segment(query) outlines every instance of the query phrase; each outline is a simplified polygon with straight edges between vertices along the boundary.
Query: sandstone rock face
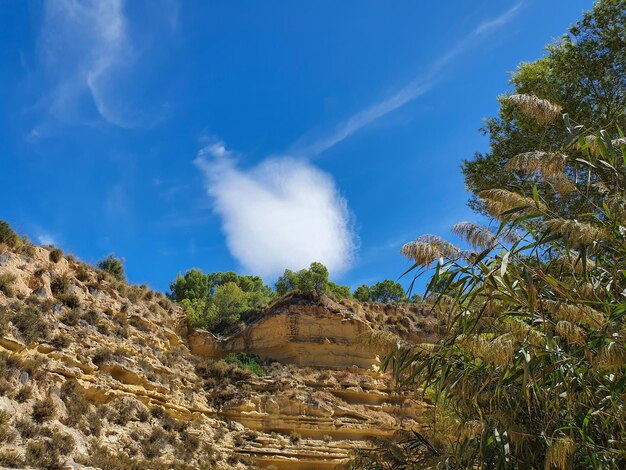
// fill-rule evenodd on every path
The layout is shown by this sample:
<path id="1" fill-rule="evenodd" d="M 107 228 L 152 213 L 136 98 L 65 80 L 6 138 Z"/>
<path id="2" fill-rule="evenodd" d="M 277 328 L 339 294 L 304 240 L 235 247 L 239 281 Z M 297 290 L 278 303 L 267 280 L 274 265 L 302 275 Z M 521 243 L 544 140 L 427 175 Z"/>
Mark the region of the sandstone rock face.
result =
<path id="1" fill-rule="evenodd" d="M 369 446 L 373 438 L 390 437 L 401 429 L 421 429 L 424 413 L 430 405 L 396 393 L 389 387 L 389 378 L 378 371 L 381 357 L 388 349 L 390 341 L 399 341 L 399 336 L 381 333 L 366 317 L 380 316 L 382 320 L 398 315 L 422 325 L 421 331 L 407 331 L 410 340 L 421 343 L 435 340 L 440 335 L 440 327 L 427 307 L 398 306 L 374 304 L 363 305 L 349 301 L 340 303 L 324 296 L 315 300 L 289 297 L 272 306 L 263 316 L 229 338 L 218 337 L 204 330 L 191 331 L 186 341 L 192 353 L 204 357 L 218 359 L 230 353 L 246 352 L 256 354 L 265 359 L 294 365 L 287 371 L 253 382 L 254 393 L 240 401 L 233 400 L 221 409 L 220 415 L 243 424 L 247 428 L 267 434 L 289 435 L 296 433 L 308 441 L 292 445 L 261 438 L 240 448 L 239 452 L 254 458 L 256 462 L 281 468 L 315 469 L 334 468 L 347 460 L 354 449 Z"/>
<path id="2" fill-rule="evenodd" d="M 0 425 L 0 459 L 12 454 L 23 465 L 39 466 L 29 449 L 39 442 L 53 447 L 62 435 L 74 442 L 70 450 L 48 452 L 68 468 L 101 468 L 103 454 L 126 469 L 130 458 L 144 463 L 136 468 L 248 468 L 273 466 L 280 469 L 333 469 L 347 460 L 354 449 L 371 446 L 371 438 L 391 436 L 400 429 L 420 429 L 430 405 L 393 392 L 389 378 L 376 370 L 388 342 L 397 340 L 405 332 L 392 330 L 406 317 L 411 319 L 405 338 L 422 343 L 435 339 L 439 331 L 427 309 L 337 302 L 325 297 L 314 300 L 290 296 L 270 307 L 257 320 L 232 337 L 222 339 L 204 331 L 186 331 L 184 312 L 161 295 L 144 288 L 122 284 L 73 259 L 50 262 L 48 249 L 33 247 L 27 252 L 0 251 L 0 279 L 11 279 L 0 287 L 0 411 L 5 411 L 9 421 Z M 218 360 L 232 352 L 251 352 L 267 360 L 267 375 L 259 378 Z M 53 414 L 42 423 L 32 421 L 45 400 L 52 402 Z M 421 333 L 412 330 L 417 323 L 422 325 Z M 34 422 L 35 430 L 24 427 Z M 380 330 L 387 321 L 391 327 Z"/>
<path id="3" fill-rule="evenodd" d="M 421 429 L 422 416 L 429 406 L 405 396 L 393 394 L 384 378 L 378 374 L 365 371 L 336 371 L 294 367 L 273 376 L 253 383 L 255 393 L 248 397 L 230 402 L 220 410 L 220 415 L 238 422 L 264 436 L 239 446 L 237 451 L 252 458 L 258 463 L 283 468 L 306 469 L 335 468 L 347 460 L 354 449 L 370 446 L 373 438 L 390 437 L 400 429 Z M 270 436 L 292 436 L 301 437 L 298 441 L 272 440 Z"/>
<path id="4" fill-rule="evenodd" d="M 332 368 L 356 367 L 366 369 L 377 366 L 380 362 L 379 356 L 383 351 L 373 336 L 375 332 L 370 325 L 345 306 L 324 296 L 315 302 L 299 298 L 289 298 L 272 307 L 269 312 L 237 334 L 227 338 L 220 338 L 206 331 L 198 330 L 189 335 L 188 343 L 192 353 L 209 358 L 220 358 L 230 353 L 247 352 L 259 355 L 263 358 L 291 364 Z"/>

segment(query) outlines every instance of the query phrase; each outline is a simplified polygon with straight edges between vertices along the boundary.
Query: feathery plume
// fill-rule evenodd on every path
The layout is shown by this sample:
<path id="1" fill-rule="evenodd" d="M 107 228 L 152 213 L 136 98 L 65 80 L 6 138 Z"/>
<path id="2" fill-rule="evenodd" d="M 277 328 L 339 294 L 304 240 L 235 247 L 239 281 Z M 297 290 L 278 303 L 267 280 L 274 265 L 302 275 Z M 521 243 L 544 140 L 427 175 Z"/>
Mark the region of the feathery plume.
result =
<path id="1" fill-rule="evenodd" d="M 596 357 L 596 365 L 599 369 L 608 370 L 621 369 L 626 361 L 626 352 L 623 347 L 614 342 L 612 342 L 601 349 Z"/>
<path id="2" fill-rule="evenodd" d="M 584 304 L 578 304 L 574 305 L 570 304 L 562 303 L 550 300 L 544 300 L 543 303 L 545 310 L 553 315 L 558 320 L 563 320 L 575 324 L 580 324 L 590 328 L 599 328 L 606 324 L 606 318 L 602 313 Z"/>
<path id="3" fill-rule="evenodd" d="M 581 298 L 588 300 L 595 300 L 602 296 L 602 291 L 594 286 L 591 282 L 584 282 L 577 290 L 577 291 Z"/>
<path id="4" fill-rule="evenodd" d="M 386 331 L 382 331 L 370 329 L 357 336 L 356 343 L 366 345 L 381 351 L 388 351 L 397 341 L 397 337 Z"/>
<path id="5" fill-rule="evenodd" d="M 592 155 L 599 156 L 600 154 L 598 139 L 596 135 L 593 134 L 585 136 L 585 145 Z M 611 144 L 614 148 L 618 148 L 622 145 L 626 145 L 626 137 L 621 137 L 611 140 Z"/>
<path id="6" fill-rule="evenodd" d="M 593 225 L 573 219 L 569 219 L 556 218 L 544 221 L 544 227 L 556 234 L 560 235 L 572 246 L 580 246 L 589 245 L 597 241 L 604 239 L 605 235 L 602 229 Z"/>
<path id="7" fill-rule="evenodd" d="M 502 313 L 506 309 L 506 304 L 502 300 L 490 298 L 484 302 L 485 312 L 486 315 L 492 317 L 496 317 Z"/>
<path id="8" fill-rule="evenodd" d="M 531 437 L 526 433 L 509 429 L 508 431 L 509 441 L 514 447 L 519 448 L 526 445 Z"/>
<path id="9" fill-rule="evenodd" d="M 460 256 L 461 252 L 458 248 L 439 237 L 434 235 L 424 235 L 411 242 L 406 243 L 400 250 L 401 254 L 418 264 L 422 266 L 428 266 L 441 257 L 452 259 L 456 259 Z"/>
<path id="10" fill-rule="evenodd" d="M 545 470 L 550 470 L 554 467 L 560 470 L 566 470 L 569 458 L 573 455 L 575 447 L 574 440 L 568 437 L 561 437 L 552 441 L 546 453 Z"/>
<path id="11" fill-rule="evenodd" d="M 583 264 L 579 253 L 574 250 L 570 250 L 555 258 L 551 263 L 549 267 L 550 272 L 555 272 L 562 271 L 579 274 L 583 272 Z M 595 262 L 589 258 L 587 260 L 587 268 L 594 268 Z"/>
<path id="12" fill-rule="evenodd" d="M 562 154 L 558 153 L 538 151 L 534 151 L 519 154 L 511 158 L 505 165 L 505 169 L 519 171 L 528 174 L 540 173 L 545 178 L 550 179 L 557 178 L 563 175 L 565 168 L 566 156 Z"/>
<path id="13" fill-rule="evenodd" d="M 479 192 L 479 197 L 481 198 L 488 213 L 494 217 L 500 219 L 506 219 L 511 218 L 514 214 L 503 214 L 514 209 L 519 209 L 524 213 L 534 215 L 540 215 L 546 211 L 546 207 L 543 203 L 535 201 L 531 198 L 526 197 L 514 192 L 503 189 L 490 189 Z"/>
<path id="14" fill-rule="evenodd" d="M 517 105 L 524 114 L 535 119 L 539 124 L 544 125 L 552 121 L 561 115 L 562 108 L 559 106 L 547 100 L 542 99 L 534 95 L 524 94 L 514 94 L 503 98 L 504 100 Z"/>
<path id="15" fill-rule="evenodd" d="M 571 193 L 576 190 L 576 184 L 569 178 L 563 175 L 561 175 L 547 180 L 551 185 L 555 191 L 561 195 L 566 195 Z"/>
<path id="16" fill-rule="evenodd" d="M 497 242 L 496 238 L 489 229 L 478 224 L 466 221 L 462 221 L 454 225 L 451 230 L 454 233 L 462 237 L 473 247 L 477 249 L 482 249 L 493 248 Z"/>
<path id="17" fill-rule="evenodd" d="M 461 439 L 470 439 L 480 435 L 483 430 L 483 424 L 478 420 L 470 420 L 463 423 L 460 428 L 459 433 Z"/>
<path id="18" fill-rule="evenodd" d="M 497 323 L 499 330 L 510 334 L 518 341 L 529 344 L 538 348 L 544 347 L 546 339 L 544 334 L 520 319 L 513 317 L 504 317 Z"/>
<path id="19" fill-rule="evenodd" d="M 585 345 L 585 338 L 583 330 L 580 328 L 567 321 L 562 320 L 557 322 L 555 329 L 556 333 L 563 338 L 570 344 Z"/>
<path id="20" fill-rule="evenodd" d="M 457 344 L 461 347 L 475 356 L 480 358 L 484 361 L 495 366 L 500 366 L 508 364 L 512 361 L 515 349 L 514 339 L 512 335 L 503 334 L 490 341 L 484 337 L 475 335 L 469 336 L 460 336 Z"/>

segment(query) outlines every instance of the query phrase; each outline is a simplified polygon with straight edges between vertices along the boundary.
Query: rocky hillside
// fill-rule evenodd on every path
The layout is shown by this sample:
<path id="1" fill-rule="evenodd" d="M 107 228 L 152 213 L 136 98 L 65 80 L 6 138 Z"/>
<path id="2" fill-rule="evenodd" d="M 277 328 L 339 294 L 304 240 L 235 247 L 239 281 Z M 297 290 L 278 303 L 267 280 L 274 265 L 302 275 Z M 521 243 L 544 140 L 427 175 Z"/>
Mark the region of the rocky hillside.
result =
<path id="1" fill-rule="evenodd" d="M 430 342 L 439 334 L 437 325 L 425 309 L 336 302 L 326 297 L 314 300 L 290 296 L 272 305 L 256 321 L 230 338 L 218 338 L 205 331 L 187 331 L 183 311 L 163 296 L 144 287 L 131 286 L 70 257 L 64 257 L 48 249 L 27 244 L 13 250 L 0 245 L 0 467 L 134 469 L 270 468 L 333 469 L 348 459 L 352 449 L 369 446 L 373 437 L 390 436 L 402 429 L 419 429 L 427 405 L 391 392 L 389 379 L 376 371 L 383 345 L 401 335 L 413 341 Z M 256 374 L 234 361 L 222 360 L 228 353 L 256 353 L 264 360 L 261 372 Z"/>

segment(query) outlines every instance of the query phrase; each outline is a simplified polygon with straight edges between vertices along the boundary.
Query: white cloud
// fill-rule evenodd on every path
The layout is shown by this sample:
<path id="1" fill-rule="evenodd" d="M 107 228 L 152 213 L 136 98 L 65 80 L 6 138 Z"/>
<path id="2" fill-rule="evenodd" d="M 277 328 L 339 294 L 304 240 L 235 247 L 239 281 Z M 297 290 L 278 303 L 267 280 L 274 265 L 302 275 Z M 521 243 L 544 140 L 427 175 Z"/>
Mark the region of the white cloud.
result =
<path id="1" fill-rule="evenodd" d="M 427 71 L 410 82 L 393 95 L 358 112 L 345 121 L 341 123 L 328 135 L 307 144 L 305 137 L 296 143 L 293 152 L 298 155 L 311 157 L 319 154 L 341 142 L 369 124 L 405 105 L 430 90 L 437 80 L 441 71 L 450 61 L 472 45 L 479 38 L 503 26 L 511 20 L 521 7 L 521 1 L 496 18 L 484 21 L 471 32 L 460 40 L 448 51 L 427 67 Z"/>
<path id="2" fill-rule="evenodd" d="M 265 276 L 277 276 L 286 268 L 299 269 L 306 267 L 313 261 L 319 261 L 326 265 L 333 274 L 349 267 L 355 247 L 355 236 L 351 230 L 350 216 L 345 199 L 339 194 L 332 178 L 306 161 L 287 157 L 268 158 L 252 169 L 240 169 L 232 153 L 220 141 L 201 150 L 195 162 L 205 175 L 207 191 L 214 201 L 214 210 L 222 217 L 222 228 L 226 236 L 228 248 L 241 265 L 249 272 Z"/>
<path id="3" fill-rule="evenodd" d="M 49 114 L 28 135 L 29 140 L 55 134 L 55 124 L 93 124 L 103 120 L 113 125 L 127 129 L 151 127 L 163 119 L 168 107 L 167 102 L 157 105 L 146 101 L 141 84 L 141 78 L 147 74 L 150 55 L 161 51 L 153 42 L 163 40 L 164 34 L 174 32 L 178 21 L 178 2 L 174 0 L 152 0 L 149 4 L 157 14 L 139 34 L 131 34 L 130 22 L 125 12 L 125 0 L 47 0 L 44 5 L 43 22 L 39 43 L 44 85 L 40 87 L 44 93 L 38 104 L 38 109 L 43 109 Z"/>
<path id="4" fill-rule="evenodd" d="M 132 62 L 133 49 L 127 35 L 127 23 L 123 11 L 123 0 L 47 0 L 44 10 L 44 20 L 40 43 L 45 68 L 48 76 L 53 79 L 54 85 L 43 101 L 52 115 L 63 123 L 89 120 L 89 108 L 95 108 L 99 115 L 111 124 L 123 127 L 133 127 L 133 123 L 114 97 L 114 75 L 127 65 Z"/>
<path id="5" fill-rule="evenodd" d="M 507 24 L 515 15 L 519 11 L 522 6 L 522 1 L 514 5 L 508 10 L 499 16 L 493 19 L 484 21 L 475 29 L 473 34 L 477 35 L 489 32 L 492 30 L 497 29 Z"/>

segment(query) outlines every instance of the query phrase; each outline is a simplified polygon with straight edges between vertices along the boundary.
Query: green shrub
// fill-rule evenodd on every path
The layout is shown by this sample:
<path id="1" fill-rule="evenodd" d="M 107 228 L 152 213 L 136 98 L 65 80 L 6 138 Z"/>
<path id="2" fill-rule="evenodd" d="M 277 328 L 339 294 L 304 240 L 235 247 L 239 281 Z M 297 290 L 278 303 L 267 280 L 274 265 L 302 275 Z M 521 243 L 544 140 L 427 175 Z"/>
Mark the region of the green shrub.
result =
<path id="1" fill-rule="evenodd" d="M 302 437 L 301 436 L 297 431 L 291 431 L 289 435 L 289 438 L 292 444 L 298 444 L 301 440 Z"/>
<path id="2" fill-rule="evenodd" d="M 404 302 L 408 300 L 404 289 L 397 281 L 385 280 L 372 285 L 373 286 L 362 285 L 354 291 L 354 297 L 358 300 L 364 302 L 368 301 L 381 303 Z"/>
<path id="3" fill-rule="evenodd" d="M 311 264 L 309 269 L 303 269 L 297 272 L 286 269 L 283 276 L 279 277 L 275 286 L 276 290 L 279 295 L 284 295 L 289 292 L 296 291 L 306 294 L 321 294 L 325 289 L 328 282 L 328 270 L 322 263 L 315 262 Z"/>
<path id="4" fill-rule="evenodd" d="M 121 281 L 125 281 L 125 275 L 123 263 L 122 259 L 116 258 L 111 254 L 106 258 L 97 263 L 97 268 L 113 276 L 116 280 Z"/>
<path id="5" fill-rule="evenodd" d="M 143 454 L 147 459 L 153 459 L 159 457 L 163 451 L 168 442 L 168 436 L 166 432 L 162 429 L 157 427 L 158 428 L 153 428 L 152 432 L 141 443 Z"/>
<path id="6" fill-rule="evenodd" d="M 9 392 L 13 390 L 13 384 L 11 383 L 3 377 L 0 377 L 0 396 L 6 396 Z"/>
<path id="7" fill-rule="evenodd" d="M 75 326 L 77 325 L 79 320 L 80 320 L 80 310 L 75 308 L 64 314 L 61 318 L 61 322 L 69 326 Z"/>
<path id="8" fill-rule="evenodd" d="M 176 462 L 166 462 L 154 459 L 149 460 L 137 458 L 132 458 L 122 452 L 112 452 L 105 447 L 95 444 L 89 449 L 89 453 L 87 457 L 78 458 L 79 463 L 102 470 L 118 470 L 122 469 L 139 470 L 191 470 L 215 468 L 211 466 L 207 467 L 203 464 L 199 464 L 195 466 L 191 466 Z M 153 453 L 158 453 L 153 449 Z"/>
<path id="9" fill-rule="evenodd" d="M 45 339 L 49 333 L 49 328 L 46 322 L 42 320 L 40 312 L 32 307 L 28 306 L 16 312 L 13 318 L 13 323 L 27 342 L 31 343 L 41 339 Z"/>
<path id="10" fill-rule="evenodd" d="M 100 346 L 94 353 L 92 357 L 92 362 L 97 365 L 100 365 L 113 359 L 113 353 L 108 346 Z"/>
<path id="11" fill-rule="evenodd" d="M 33 438 L 39 434 L 39 427 L 32 422 L 30 419 L 21 418 L 14 421 L 14 428 L 18 431 L 22 438 L 27 439 Z"/>
<path id="12" fill-rule="evenodd" d="M 231 330 L 243 321 L 250 321 L 269 301 L 272 296 L 272 290 L 257 276 L 240 276 L 233 272 L 228 272 L 204 274 L 199 269 L 193 269 L 186 272 L 184 276 L 178 275 L 175 281 L 170 284 L 171 292 L 168 296 L 182 305 L 186 312 L 189 325 L 193 327 L 205 328 L 211 331 L 223 333 Z M 159 301 L 159 305 L 166 310 L 170 308 L 166 301 Z"/>
<path id="13" fill-rule="evenodd" d="M 22 385 L 22 386 L 15 394 L 15 400 L 19 403 L 23 403 L 27 401 L 32 398 L 33 392 L 32 387 L 29 385 Z"/>
<path id="14" fill-rule="evenodd" d="M 7 296 L 13 296 L 13 291 L 12 286 L 16 279 L 14 275 L 7 273 L 0 273 L 0 292 L 4 293 Z"/>
<path id="15" fill-rule="evenodd" d="M 9 325 L 8 325 L 10 313 L 8 309 L 4 306 L 0 306 L 0 336 L 6 334 L 8 330 Z"/>
<path id="16" fill-rule="evenodd" d="M 87 311 L 82 315 L 82 319 L 86 321 L 88 324 L 92 325 L 96 325 L 99 319 L 99 314 L 95 310 L 91 309 Z"/>
<path id="17" fill-rule="evenodd" d="M 56 298 L 58 295 L 65 294 L 69 291 L 70 281 L 67 277 L 61 276 L 54 276 L 51 280 L 50 284 L 51 292 Z"/>
<path id="18" fill-rule="evenodd" d="M 19 468 L 23 466 L 24 462 L 22 458 L 18 452 L 14 450 L 10 449 L 5 449 L 0 452 L 0 467 L 15 468 Z"/>
<path id="19" fill-rule="evenodd" d="M 32 415 L 31 413 L 32 418 L 35 422 L 40 423 L 45 422 L 51 420 L 55 416 L 56 410 L 56 406 L 54 402 L 50 396 L 49 396 L 41 400 L 36 401 L 33 406 Z"/>
<path id="20" fill-rule="evenodd" d="M 78 386 L 74 380 L 66 380 L 61 387 L 60 394 L 60 399 L 64 402 L 67 412 L 66 424 L 74 427 L 83 417 L 87 415 L 90 409 L 90 404 L 79 390 Z"/>
<path id="21" fill-rule="evenodd" d="M 281 277 L 278 278 L 275 287 L 277 294 L 282 296 L 292 292 L 298 292 L 305 295 L 313 295 L 318 296 L 323 292 L 340 299 L 351 297 L 349 286 L 342 286 L 328 280 L 329 273 L 327 268 L 321 263 L 317 262 L 313 262 L 308 269 L 303 269 L 296 272 L 286 269 Z"/>
<path id="22" fill-rule="evenodd" d="M 58 263 L 63 257 L 63 251 L 58 248 L 53 248 L 49 253 L 49 260 L 54 263 Z"/>
<path id="23" fill-rule="evenodd" d="M 110 406 L 116 411 L 109 415 L 109 420 L 118 425 L 125 426 L 130 421 L 140 421 L 140 417 L 147 413 L 147 408 L 139 401 L 131 397 L 122 397 L 115 400 Z"/>
<path id="24" fill-rule="evenodd" d="M 67 293 L 62 293 L 64 294 L 60 294 L 56 295 L 56 298 L 66 306 L 73 309 L 79 307 L 80 305 L 80 299 L 75 294 Z"/>
<path id="25" fill-rule="evenodd" d="M 21 238 L 16 234 L 6 222 L 0 220 L 0 244 L 4 244 L 12 248 L 17 248 L 22 242 Z"/>
<path id="26" fill-rule="evenodd" d="M 9 444 L 13 443 L 20 436 L 15 429 L 7 424 L 0 427 L 0 444 L 4 443 Z"/>
<path id="27" fill-rule="evenodd" d="M 63 349 L 69 346 L 71 341 L 69 336 L 63 333 L 58 333 L 60 334 L 55 335 L 50 342 L 50 344 L 54 347 L 58 349 Z"/>
<path id="28" fill-rule="evenodd" d="M 268 374 L 261 363 L 260 357 L 257 355 L 245 353 L 231 353 L 225 358 L 225 362 L 229 364 L 235 364 L 239 367 L 244 370 L 248 370 L 258 376 L 264 376 Z"/>
<path id="29" fill-rule="evenodd" d="M 102 429 L 102 424 L 100 416 L 95 412 L 90 412 L 86 414 L 85 423 L 81 428 L 81 429 L 85 434 L 94 436 L 95 437 L 100 437 Z"/>
<path id="30" fill-rule="evenodd" d="M 75 446 L 75 442 L 72 436 L 63 433 L 58 431 L 53 431 L 51 438 L 51 444 L 52 448 L 57 449 L 61 455 L 68 455 L 74 450 Z"/>
<path id="31" fill-rule="evenodd" d="M 97 323 L 96 328 L 98 332 L 104 335 L 108 335 L 110 332 L 109 327 L 107 323 L 103 321 L 101 321 Z"/>
<path id="32" fill-rule="evenodd" d="M 11 414 L 4 410 L 0 410 L 0 427 L 7 425 L 11 418 Z"/>
<path id="33" fill-rule="evenodd" d="M 25 454 L 25 462 L 26 464 L 36 468 L 42 468 L 48 470 L 61 470 L 65 466 L 59 449 L 55 447 L 55 443 L 49 439 L 43 439 L 45 440 L 32 441 L 27 444 Z"/>
<path id="34" fill-rule="evenodd" d="M 85 264 L 81 262 L 77 266 L 75 270 L 75 276 L 79 281 L 84 282 L 88 281 L 90 278 L 90 273 L 89 268 Z"/>
<path id="35" fill-rule="evenodd" d="M 328 294 L 332 297 L 336 299 L 343 299 L 352 297 L 349 286 L 339 285 L 331 281 L 328 281 L 325 289 Z"/>

